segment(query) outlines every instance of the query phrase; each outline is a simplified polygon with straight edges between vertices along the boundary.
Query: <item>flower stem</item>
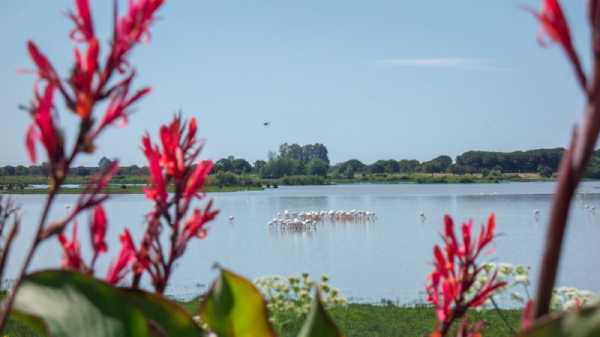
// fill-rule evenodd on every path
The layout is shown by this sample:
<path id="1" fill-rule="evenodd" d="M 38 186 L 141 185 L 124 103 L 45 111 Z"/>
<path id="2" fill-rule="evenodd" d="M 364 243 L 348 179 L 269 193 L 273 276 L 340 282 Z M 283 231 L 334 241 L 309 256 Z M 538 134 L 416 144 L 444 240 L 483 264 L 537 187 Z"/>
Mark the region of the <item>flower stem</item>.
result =
<path id="1" fill-rule="evenodd" d="M 36 234 L 34 239 L 32 242 L 14 286 L 12 290 L 8 295 L 3 308 L 0 314 L 0 332 L 4 330 L 8 316 L 13 306 L 17 291 L 33 258 L 35 252 L 41 240 L 40 239 L 42 233 L 52 204 L 58 190 L 57 188 L 53 188 L 49 193 L 44 207 L 42 215 L 38 224 Z"/>

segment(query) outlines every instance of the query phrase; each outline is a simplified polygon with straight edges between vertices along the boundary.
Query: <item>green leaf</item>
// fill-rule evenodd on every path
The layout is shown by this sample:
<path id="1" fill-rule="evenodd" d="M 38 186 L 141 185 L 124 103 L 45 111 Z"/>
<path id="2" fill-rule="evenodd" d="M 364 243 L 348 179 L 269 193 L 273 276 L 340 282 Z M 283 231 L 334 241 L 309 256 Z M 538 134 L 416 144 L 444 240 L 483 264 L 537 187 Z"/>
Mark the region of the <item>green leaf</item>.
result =
<path id="1" fill-rule="evenodd" d="M 202 336 L 203 332 L 195 323 L 190 315 L 174 303 L 157 295 L 135 290 L 117 288 L 95 278 L 75 272 L 50 270 L 31 274 L 26 277 L 18 290 L 12 315 L 16 319 L 37 331 L 48 331 L 47 335 L 58 337 L 72 337 L 89 336 L 93 337 L 107 336 L 147 337 L 152 336 L 174 336 L 183 337 Z"/>
<path id="2" fill-rule="evenodd" d="M 209 326 L 210 330 L 222 337 L 275 337 L 274 331 L 268 320 L 268 314 L 265 302 L 259 290 L 248 280 L 227 270 L 222 269 L 218 278 L 212 286 L 210 291 L 201 304 L 200 311 L 202 320 Z"/>
<path id="3" fill-rule="evenodd" d="M 144 337 L 149 336 L 149 330 L 143 315 L 137 308 L 128 302 L 126 296 L 119 290 L 105 283 L 88 276 L 78 273 L 66 271 L 42 271 L 27 276 L 23 281 L 17 292 L 14 308 L 29 315 L 37 316 L 44 321 L 51 335 L 56 337 L 105 336 L 115 336 Z"/>
<path id="4" fill-rule="evenodd" d="M 160 296 L 136 290 L 126 289 L 121 289 L 127 296 L 128 301 L 141 310 L 148 321 L 155 334 L 167 336 L 188 337 L 195 337 L 202 336 L 204 332 L 193 320 L 191 316 L 183 308 L 172 302 Z"/>
<path id="5" fill-rule="evenodd" d="M 26 326 L 32 330 L 41 337 L 45 337 L 49 336 L 48 329 L 45 323 L 41 318 L 16 310 L 12 310 L 11 315 L 10 313 L 10 318 Z"/>
<path id="6" fill-rule="evenodd" d="M 593 337 L 600 336 L 600 304 L 586 307 L 579 310 L 569 310 L 556 315 L 551 315 L 538 321 L 534 326 L 518 334 L 519 337 Z"/>
<path id="7" fill-rule="evenodd" d="M 343 336 L 323 306 L 320 296 L 320 292 L 317 290 L 311 305 L 311 309 L 303 326 L 299 333 L 298 337 L 341 337 Z"/>

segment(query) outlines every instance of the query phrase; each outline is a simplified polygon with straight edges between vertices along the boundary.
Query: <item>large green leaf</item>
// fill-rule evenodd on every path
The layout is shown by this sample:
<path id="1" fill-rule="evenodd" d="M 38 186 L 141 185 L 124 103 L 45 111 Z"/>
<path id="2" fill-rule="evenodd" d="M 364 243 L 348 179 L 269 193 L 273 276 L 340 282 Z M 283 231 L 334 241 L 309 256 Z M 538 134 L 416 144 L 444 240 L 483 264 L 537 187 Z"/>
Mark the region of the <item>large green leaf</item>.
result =
<path id="1" fill-rule="evenodd" d="M 595 337 L 600 336 L 600 304 L 583 308 L 579 310 L 570 310 L 557 315 L 552 315 L 537 322 L 534 326 L 519 334 L 518 337 Z"/>
<path id="2" fill-rule="evenodd" d="M 30 329 L 34 331 L 39 337 L 45 337 L 49 336 L 47 325 L 45 323 L 41 318 L 16 310 L 12 310 L 11 315 L 10 313 L 10 318 L 26 326 Z"/>
<path id="3" fill-rule="evenodd" d="M 210 291 L 201 304 L 200 311 L 202 320 L 207 324 L 211 331 L 216 333 L 221 337 L 275 337 L 274 331 L 268 320 L 268 314 L 265 302 L 259 290 L 248 280 L 227 270 L 222 269 L 218 278 L 212 286 Z"/>
<path id="4" fill-rule="evenodd" d="M 38 317 L 44 321 L 50 334 L 55 337 L 112 336 L 144 337 L 149 336 L 149 329 L 142 312 L 128 302 L 123 292 L 105 283 L 79 273 L 64 271 L 44 271 L 28 275 L 23 281 L 17 293 L 15 301 L 15 309 L 30 315 Z"/>
<path id="5" fill-rule="evenodd" d="M 157 336 L 198 337 L 203 335 L 203 331 L 197 326 L 190 315 L 174 303 L 160 296 L 135 290 L 116 288 L 93 277 L 74 272 L 50 270 L 28 275 L 23 281 L 16 295 L 13 317 L 37 331 L 47 330 L 48 334 L 55 337 L 106 336 L 115 336 L 140 337 Z"/>
<path id="6" fill-rule="evenodd" d="M 190 315 L 180 306 L 160 296 L 136 290 L 123 289 L 127 296 L 127 300 L 143 312 L 144 316 L 149 322 L 154 334 L 167 336 L 188 337 L 196 337 L 204 335 L 202 329 L 195 323 Z"/>
<path id="7" fill-rule="evenodd" d="M 317 291 L 312 302 L 311 309 L 303 326 L 299 333 L 298 337 L 341 337 L 343 336 L 323 306 L 321 300 L 319 291 Z"/>

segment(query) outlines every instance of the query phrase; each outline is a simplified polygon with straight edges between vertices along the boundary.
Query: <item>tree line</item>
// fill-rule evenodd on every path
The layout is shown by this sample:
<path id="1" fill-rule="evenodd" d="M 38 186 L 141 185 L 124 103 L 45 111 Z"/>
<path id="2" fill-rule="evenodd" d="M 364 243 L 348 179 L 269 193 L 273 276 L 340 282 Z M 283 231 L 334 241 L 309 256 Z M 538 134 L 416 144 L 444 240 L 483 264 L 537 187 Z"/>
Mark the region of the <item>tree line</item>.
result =
<path id="1" fill-rule="evenodd" d="M 285 143 L 280 145 L 278 152 L 269 152 L 267 160 L 258 160 L 252 163 L 244 159 L 231 156 L 217 160 L 214 165 L 212 174 L 228 179 L 224 174 L 246 175 L 251 174 L 267 179 L 275 179 L 292 176 L 309 176 L 343 178 L 352 178 L 358 174 L 385 174 L 422 172 L 427 173 L 479 174 L 536 172 L 544 176 L 550 176 L 557 171 L 564 148 L 538 149 L 526 151 L 500 152 L 486 151 L 467 151 L 453 159 L 447 155 L 441 155 L 428 161 L 421 162 L 414 159 L 397 159 L 378 160 L 368 165 L 357 159 L 351 159 L 331 166 L 326 146 L 319 143 L 302 145 Z M 46 164 L 28 166 L 19 165 L 0 167 L 0 176 L 47 176 L 48 168 Z M 82 177 L 91 176 L 110 163 L 110 159 L 103 157 L 96 166 L 81 166 L 73 168 L 72 175 Z M 128 176 L 141 176 L 149 174 L 146 166 L 131 165 L 120 167 L 119 175 Z M 600 178 L 600 150 L 596 150 L 586 176 L 593 178 Z"/>

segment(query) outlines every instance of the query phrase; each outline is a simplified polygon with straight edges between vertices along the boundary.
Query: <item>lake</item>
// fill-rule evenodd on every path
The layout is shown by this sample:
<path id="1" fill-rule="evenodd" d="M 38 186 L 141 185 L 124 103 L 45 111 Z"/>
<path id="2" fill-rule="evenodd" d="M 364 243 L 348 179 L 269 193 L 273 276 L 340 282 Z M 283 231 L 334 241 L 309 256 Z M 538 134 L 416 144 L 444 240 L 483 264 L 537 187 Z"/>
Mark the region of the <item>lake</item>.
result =
<path id="1" fill-rule="evenodd" d="M 331 279 L 331 284 L 353 301 L 376 302 L 383 298 L 406 303 L 423 300 L 426 276 L 431 271 L 432 247 L 438 241 L 444 213 L 451 214 L 457 222 L 472 217 L 480 224 L 492 210 L 497 216 L 497 231 L 503 234 L 496 239 L 496 252 L 488 258 L 495 262 L 506 262 L 531 266 L 534 280 L 537 273 L 554 183 L 544 182 L 523 183 L 440 185 L 394 184 L 370 184 L 288 187 L 252 192 L 210 193 L 221 214 L 211 225 L 207 239 L 191 241 L 185 256 L 180 260 L 168 291 L 171 296 L 190 297 L 204 290 L 217 274 L 212 268 L 215 262 L 253 279 L 265 275 L 290 275 L 308 271 L 314 278 L 326 273 Z M 584 182 L 580 189 L 573 207 L 559 279 L 560 285 L 600 291 L 600 273 L 595 272 L 600 255 L 600 182 Z M 268 222 L 285 209 L 294 211 L 311 210 L 343 210 L 358 209 L 376 212 L 377 221 L 365 224 L 320 224 L 313 233 L 295 233 L 269 230 Z M 109 221 L 108 239 L 110 257 L 118 252 L 118 235 L 126 225 L 138 241 L 143 231 L 143 216 L 151 206 L 142 195 L 113 195 L 106 204 Z M 24 221 L 19 241 L 15 245 L 7 272 L 9 278 L 14 276 L 26 249 L 26 241 L 32 235 L 44 198 L 38 195 L 19 195 L 13 197 L 22 208 Z M 41 246 L 34 260 L 33 269 L 51 267 L 60 265 L 61 251 L 56 239 Z M 74 203 L 76 196 L 63 194 L 55 204 L 51 219 L 56 219 L 67 212 L 66 207 Z M 80 217 L 80 237 L 84 248 L 89 247 L 87 230 L 88 218 L 87 214 Z M 103 275 L 111 258 L 104 255 L 99 262 L 99 272 Z M 539 220 L 533 215 L 536 209 L 540 211 Z M 425 214 L 424 222 L 419 213 Z"/>

